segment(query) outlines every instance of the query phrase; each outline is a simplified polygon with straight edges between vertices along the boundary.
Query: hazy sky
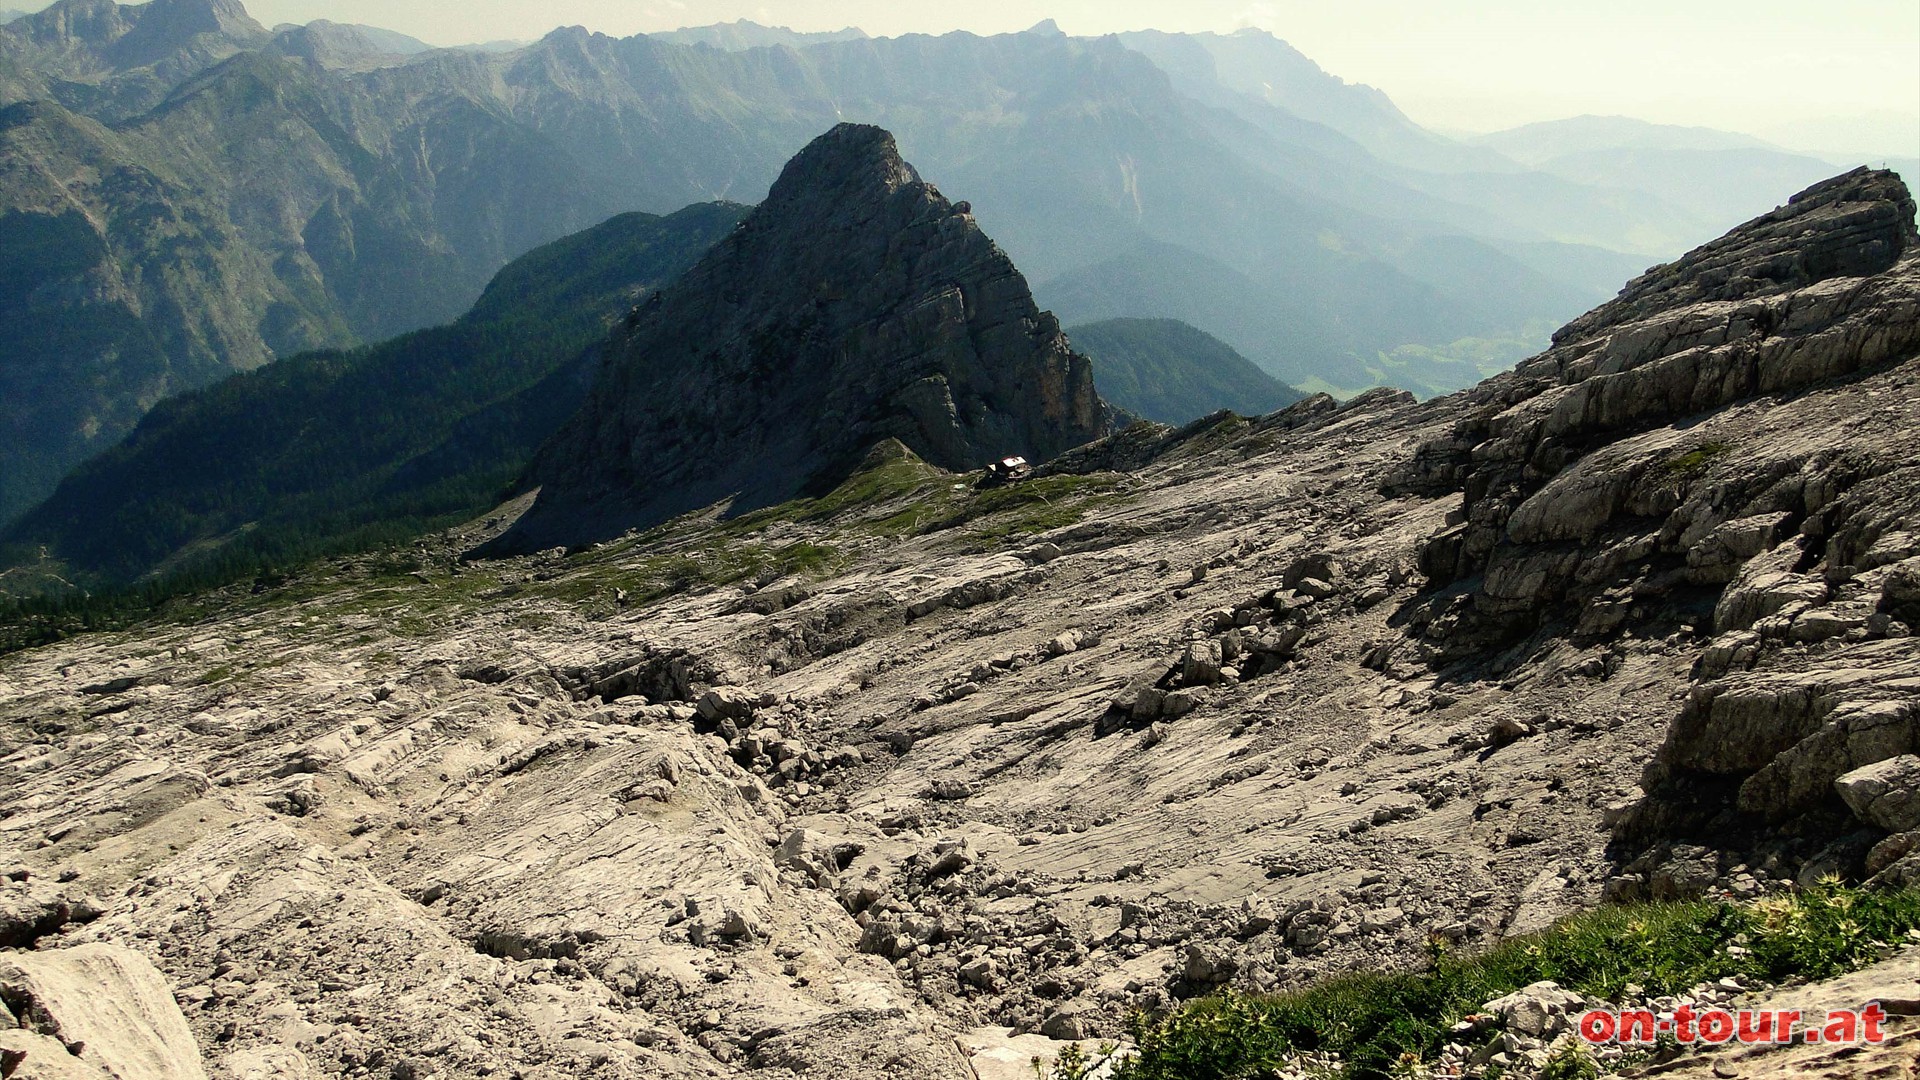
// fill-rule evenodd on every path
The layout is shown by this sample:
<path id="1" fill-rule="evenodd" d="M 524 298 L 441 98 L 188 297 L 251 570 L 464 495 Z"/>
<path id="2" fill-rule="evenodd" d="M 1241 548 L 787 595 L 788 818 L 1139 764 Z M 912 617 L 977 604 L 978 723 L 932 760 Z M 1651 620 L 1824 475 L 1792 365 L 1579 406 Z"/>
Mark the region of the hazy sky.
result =
<path id="1" fill-rule="evenodd" d="M 1191 32 L 1257 26 L 1285 38 L 1335 75 L 1384 88 L 1415 120 L 1447 130 L 1485 130 L 1584 113 L 1617 114 L 1745 131 L 1798 147 L 1920 156 L 1920 2 L 1913 0 L 1228 0 L 570 0 L 247 0 L 255 16 L 267 24 L 322 18 L 386 26 L 437 44 L 537 37 L 557 25 L 577 24 L 616 36 L 742 18 L 813 31 L 855 25 L 877 35 L 955 30 L 994 33 L 1021 30 L 1049 16 L 1077 35 L 1146 28 Z"/>

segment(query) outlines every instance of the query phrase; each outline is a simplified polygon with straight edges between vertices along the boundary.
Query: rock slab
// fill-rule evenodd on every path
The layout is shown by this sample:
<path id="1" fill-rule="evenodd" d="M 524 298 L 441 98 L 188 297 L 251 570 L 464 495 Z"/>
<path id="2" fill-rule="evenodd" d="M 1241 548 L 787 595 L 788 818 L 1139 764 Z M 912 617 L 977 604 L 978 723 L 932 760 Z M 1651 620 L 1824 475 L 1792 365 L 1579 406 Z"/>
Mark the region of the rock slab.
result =
<path id="1" fill-rule="evenodd" d="M 17 1016 L 25 1032 L 39 1037 L 26 1045 L 8 1048 L 26 1051 L 22 1075 L 67 1076 L 107 1075 L 117 1080 L 206 1080 L 199 1048 L 162 975 L 140 953 L 117 945 L 87 944 L 65 949 L 10 954 L 0 958 L 0 997 Z M 65 1049 L 67 1060 L 52 1055 L 54 1048 Z"/>
<path id="2" fill-rule="evenodd" d="M 1835 781 L 1835 789 L 1853 812 L 1863 820 L 1895 833 L 1920 827 L 1920 757 L 1904 754 L 1848 772 Z"/>

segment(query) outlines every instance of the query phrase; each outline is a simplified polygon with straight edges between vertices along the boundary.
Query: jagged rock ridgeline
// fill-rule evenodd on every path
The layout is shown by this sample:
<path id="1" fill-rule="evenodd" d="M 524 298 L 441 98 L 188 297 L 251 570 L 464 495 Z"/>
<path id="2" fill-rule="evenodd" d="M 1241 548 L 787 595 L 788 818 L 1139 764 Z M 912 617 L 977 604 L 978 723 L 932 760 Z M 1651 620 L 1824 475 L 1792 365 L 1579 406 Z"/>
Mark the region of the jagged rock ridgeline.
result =
<path id="1" fill-rule="evenodd" d="M 1845 453 L 1828 432 L 1794 428 L 1794 438 L 1759 440 L 1752 422 L 1715 427 L 1690 421 L 1756 396 L 1786 396 L 1905 357 L 1920 345 L 1914 201 L 1896 174 L 1861 169 L 1816 185 L 1780 208 L 1630 283 L 1620 297 L 1559 330 L 1552 349 L 1463 395 L 1468 411 L 1448 437 L 1424 444 L 1388 491 L 1465 491 L 1460 518 L 1423 547 L 1422 567 L 1436 586 L 1461 585 L 1412 618 L 1440 654 L 1456 658 L 1522 637 L 1558 612 L 1576 612 L 1578 631 L 1592 637 L 1617 630 L 1636 603 L 1696 586 L 1706 607 L 1746 560 L 1789 537 L 1860 472 L 1861 446 Z"/>
<path id="2" fill-rule="evenodd" d="M 1693 303 L 1747 300 L 1805 287 L 1834 277 L 1868 277 L 1889 269 L 1915 242 L 1915 203 L 1901 179 L 1893 172 L 1861 168 L 1812 186 L 1773 211 L 1630 282 L 1616 299 L 1572 321 L 1553 336 L 1555 346 L 1582 341 L 1610 329 Z"/>
<path id="3" fill-rule="evenodd" d="M 588 404 L 541 453 L 529 475 L 543 489 L 533 509 L 495 548 L 507 551 L 600 539 L 726 499 L 737 510 L 780 502 L 853 467 L 872 445 L 896 437 L 930 463 L 953 470 L 971 469 L 1008 454 L 1042 461 L 1105 434 L 1109 417 L 1093 386 L 1091 363 L 1071 350 L 1053 315 L 1037 309 L 1023 275 L 974 222 L 965 203 L 952 204 L 899 157 L 892 135 L 876 127 L 844 124 L 817 139 L 790 162 L 759 208 L 684 278 L 649 301 L 617 333 Z"/>

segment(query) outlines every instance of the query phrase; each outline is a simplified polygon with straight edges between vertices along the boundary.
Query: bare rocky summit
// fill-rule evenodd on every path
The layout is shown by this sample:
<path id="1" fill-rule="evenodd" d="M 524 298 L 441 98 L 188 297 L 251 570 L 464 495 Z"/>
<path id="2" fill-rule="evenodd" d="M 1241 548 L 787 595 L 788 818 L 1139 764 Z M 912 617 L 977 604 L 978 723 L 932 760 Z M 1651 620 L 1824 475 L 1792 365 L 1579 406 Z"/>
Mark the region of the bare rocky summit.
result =
<path id="1" fill-rule="evenodd" d="M 1274 989 L 1357 967 L 1418 963 L 1435 936 L 1471 949 L 1616 896 L 1754 896 L 1824 874 L 1920 879 L 1920 638 L 1920 262 L 1908 193 L 1884 173 L 1842 177 L 1646 279 L 1510 375 L 1432 403 L 1381 390 L 1346 403 L 1317 396 L 1269 416 L 1132 427 L 1059 456 L 1028 483 L 984 489 L 888 443 L 834 491 L 730 519 L 708 510 L 590 549 L 466 563 L 458 557 L 522 506 L 408 551 L 318 566 L 278 590 L 208 599 L 204 618 L 69 641 L 0 659 L 0 931 L 18 964 L 95 943 L 136 949 L 163 973 L 213 1076 L 953 1077 L 1013 1075 L 1027 1054 L 1118 1032 L 1124 1015 L 1228 986 Z M 954 250 L 990 253 L 961 217 L 900 172 L 889 183 L 915 238 L 954 235 Z M 670 323 L 639 324 L 632 387 L 722 386 L 701 368 L 675 384 L 646 361 L 668 355 Z M 1820 1075 L 1867 1075 L 1912 1059 L 1910 1019 L 1892 1047 L 1847 1058 L 1792 1051 Z M 554 477 L 666 480 L 613 442 Z M 575 440 L 664 431 L 609 395 Z M 1045 324 L 1014 322 L 1041 358 L 1074 370 Z M 1840 995 L 1911 985 L 1910 956 L 1872 982 L 1846 983 Z M 1738 1053 L 1682 1071 L 1767 1075 Z M 938 455 L 906 425 L 868 430 Z M 694 397 L 695 414 L 729 418 L 721 400 Z"/>
<path id="2" fill-rule="evenodd" d="M 648 300 L 612 347 L 588 404 L 543 451 L 530 472 L 541 497 L 499 547 L 507 549 L 596 540 L 727 499 L 736 511 L 762 508 L 842 479 L 876 443 L 894 437 L 937 466 L 962 472 L 1012 454 L 1042 461 L 1107 432 L 1107 411 L 1095 392 L 1090 362 L 1072 352 L 1052 315 L 1036 308 L 1024 277 L 973 221 L 966 204 L 952 204 L 901 160 L 891 135 L 872 126 L 841 124 L 791 160 L 763 203 L 685 277 Z"/>

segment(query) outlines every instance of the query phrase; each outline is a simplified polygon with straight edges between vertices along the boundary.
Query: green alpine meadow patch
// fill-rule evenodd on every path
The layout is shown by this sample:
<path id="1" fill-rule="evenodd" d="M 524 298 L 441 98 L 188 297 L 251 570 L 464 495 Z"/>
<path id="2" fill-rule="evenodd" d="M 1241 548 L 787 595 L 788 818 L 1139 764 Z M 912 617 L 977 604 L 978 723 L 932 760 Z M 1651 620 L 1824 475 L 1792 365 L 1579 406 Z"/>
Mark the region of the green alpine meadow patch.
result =
<path id="1" fill-rule="evenodd" d="M 928 534 L 967 525 L 970 536 L 978 540 L 998 540 L 1014 536 L 1031 535 L 1074 524 L 1091 508 L 1115 502 L 1130 486 L 1126 478 L 1116 473 L 1097 473 L 1089 475 L 1056 475 L 1004 486 L 980 489 L 941 518 L 925 525 L 921 531 Z"/>
<path id="2" fill-rule="evenodd" d="M 1195 1001 L 1163 1016 L 1135 1015 L 1129 1032 L 1138 1054 L 1115 1066 L 1115 1080 L 1254 1080 L 1305 1056 L 1330 1054 L 1339 1058 L 1342 1075 L 1357 1078 L 1387 1077 L 1437 1058 L 1453 1025 L 1488 1001 L 1546 979 L 1583 995 L 1618 1002 L 1632 985 L 1647 995 L 1673 994 L 1729 975 L 1774 984 L 1794 977 L 1815 980 L 1850 971 L 1876 959 L 1920 928 L 1920 892 L 1864 890 L 1829 881 L 1799 892 L 1745 904 L 1702 902 L 1610 907 L 1575 916 L 1542 933 L 1513 938 L 1481 953 L 1461 953 L 1433 945 L 1430 967 L 1420 972 L 1350 974 L 1295 991 L 1266 995 L 1227 992 Z M 1558 1066 L 1566 1077 L 1585 1075 L 1590 1063 L 1570 1059 Z M 1072 1067 L 1052 1070 L 1048 1080 L 1072 1080 Z"/>
<path id="3" fill-rule="evenodd" d="M 748 514 L 725 524 L 729 535 L 749 535 L 776 523 L 787 522 L 829 526 L 833 531 L 887 537 L 900 537 L 915 534 L 969 488 L 960 479 L 921 460 L 903 445 L 891 440 L 876 447 L 860 468 L 828 492 L 816 497 L 802 498 Z"/>
<path id="4" fill-rule="evenodd" d="M 782 521 L 826 525 L 839 532 L 897 538 L 938 533 L 967 526 L 967 540 L 990 543 L 1073 524 L 1093 508 L 1118 501 L 1131 483 L 1119 474 L 1057 475 L 997 486 L 980 483 L 982 474 L 951 474 L 928 464 L 893 439 L 876 446 L 859 468 L 829 492 L 743 515 L 724 524 L 725 535 L 744 538 Z"/>

